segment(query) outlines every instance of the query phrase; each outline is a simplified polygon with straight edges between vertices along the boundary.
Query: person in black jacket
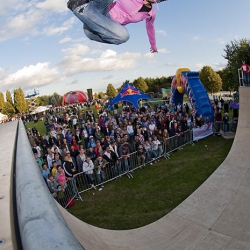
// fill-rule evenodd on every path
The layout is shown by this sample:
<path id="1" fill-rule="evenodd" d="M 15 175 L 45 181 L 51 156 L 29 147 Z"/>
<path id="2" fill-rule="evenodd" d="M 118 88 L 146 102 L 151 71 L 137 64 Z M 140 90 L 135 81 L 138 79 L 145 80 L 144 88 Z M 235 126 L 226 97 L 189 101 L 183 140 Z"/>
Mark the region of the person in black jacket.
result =
<path id="1" fill-rule="evenodd" d="M 62 167 L 65 173 L 66 178 L 67 180 L 67 184 L 69 184 L 67 190 L 66 190 L 69 195 L 76 199 L 78 199 L 77 191 L 76 180 L 74 177 L 76 176 L 76 171 L 74 167 L 74 165 L 70 160 L 69 162 L 69 158 L 68 153 L 64 158 L 63 166 Z"/>
<path id="2" fill-rule="evenodd" d="M 119 161 L 117 155 L 112 151 L 111 150 L 109 145 L 108 147 L 107 145 L 106 150 L 103 155 L 103 158 L 108 162 L 107 169 L 111 176 L 111 178 L 112 178 L 116 177 L 118 173 L 117 168 L 118 164 L 119 166 Z"/>

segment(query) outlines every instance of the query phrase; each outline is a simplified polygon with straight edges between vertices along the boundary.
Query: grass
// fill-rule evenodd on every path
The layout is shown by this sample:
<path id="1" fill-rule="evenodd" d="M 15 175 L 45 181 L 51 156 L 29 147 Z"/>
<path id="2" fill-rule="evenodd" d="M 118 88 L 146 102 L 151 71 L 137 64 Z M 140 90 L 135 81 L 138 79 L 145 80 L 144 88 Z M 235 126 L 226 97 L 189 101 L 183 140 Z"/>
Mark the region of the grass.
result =
<path id="1" fill-rule="evenodd" d="M 171 160 L 162 159 L 159 163 L 152 166 L 148 165 L 141 170 L 135 171 L 133 180 L 125 176 L 111 183 L 107 183 L 102 191 L 89 191 L 82 194 L 83 202 L 77 200 L 74 206 L 68 211 L 78 218 L 92 225 L 113 230 L 122 230 L 136 228 L 146 225 L 155 221 L 167 214 L 191 194 L 195 190 L 212 174 L 225 158 L 231 147 L 233 139 L 227 140 L 222 137 L 215 137 L 211 136 L 196 143 L 195 147 L 190 145 L 183 147 L 185 149 L 171 154 Z"/>

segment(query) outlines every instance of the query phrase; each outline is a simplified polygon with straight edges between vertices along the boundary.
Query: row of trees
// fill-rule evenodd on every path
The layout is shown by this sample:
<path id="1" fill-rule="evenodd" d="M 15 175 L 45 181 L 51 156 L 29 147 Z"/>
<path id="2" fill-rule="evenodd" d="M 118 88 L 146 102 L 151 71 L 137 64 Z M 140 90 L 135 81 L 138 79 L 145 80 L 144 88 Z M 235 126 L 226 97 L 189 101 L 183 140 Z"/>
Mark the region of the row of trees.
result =
<path id="1" fill-rule="evenodd" d="M 0 112 L 9 116 L 10 117 L 14 115 L 15 114 L 22 114 L 28 112 L 29 112 L 29 99 L 26 99 L 23 90 L 21 88 L 15 89 L 14 90 L 13 95 L 13 99 L 11 93 L 8 89 L 6 92 L 6 95 L 4 99 L 4 95 L 1 91 L 0 93 Z M 56 106 L 60 106 L 62 102 L 62 96 L 56 93 L 52 94 L 54 95 L 48 95 L 40 96 L 36 98 L 36 102 L 37 106 L 46 106 L 51 105 Z"/>

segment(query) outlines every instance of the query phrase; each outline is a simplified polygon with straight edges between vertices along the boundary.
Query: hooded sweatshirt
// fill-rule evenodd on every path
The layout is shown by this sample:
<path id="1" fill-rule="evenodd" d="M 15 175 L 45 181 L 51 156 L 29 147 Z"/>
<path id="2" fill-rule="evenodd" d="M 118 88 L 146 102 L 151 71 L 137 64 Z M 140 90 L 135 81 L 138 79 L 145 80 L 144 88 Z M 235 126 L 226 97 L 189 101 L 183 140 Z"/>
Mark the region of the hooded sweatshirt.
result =
<path id="1" fill-rule="evenodd" d="M 142 8 L 143 2 L 143 0 L 118 0 L 112 4 L 109 13 L 112 20 L 121 24 L 122 25 L 126 25 L 130 23 L 136 23 L 145 20 L 146 22 L 146 28 L 149 40 L 151 47 L 153 50 L 157 50 L 156 44 L 155 33 L 154 22 L 156 15 L 154 8 L 152 7 L 150 11 L 148 12 L 140 12 L 138 11 Z"/>

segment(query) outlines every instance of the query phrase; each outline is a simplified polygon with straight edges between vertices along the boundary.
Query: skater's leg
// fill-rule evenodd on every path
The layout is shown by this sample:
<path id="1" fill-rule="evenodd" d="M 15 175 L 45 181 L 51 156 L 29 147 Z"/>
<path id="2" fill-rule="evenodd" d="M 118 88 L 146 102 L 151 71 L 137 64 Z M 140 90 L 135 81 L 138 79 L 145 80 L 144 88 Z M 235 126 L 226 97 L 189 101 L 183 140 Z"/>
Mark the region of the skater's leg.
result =
<path id="1" fill-rule="evenodd" d="M 126 42 L 129 38 L 129 34 L 126 28 L 110 19 L 108 13 L 106 11 L 109 5 L 100 4 L 99 8 L 97 8 L 98 4 L 98 1 L 91 1 L 82 13 L 81 11 L 81 7 L 75 8 L 74 13 L 78 19 L 82 21 L 85 25 L 84 29 L 85 33 L 90 39 L 105 43 L 109 43 L 118 45 Z M 87 29 L 85 29 L 86 25 Z M 87 35 L 86 33 L 87 30 Z"/>

